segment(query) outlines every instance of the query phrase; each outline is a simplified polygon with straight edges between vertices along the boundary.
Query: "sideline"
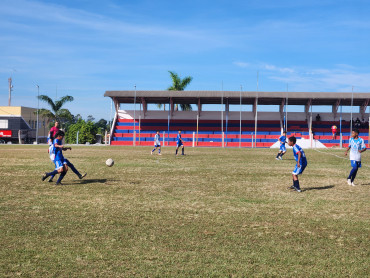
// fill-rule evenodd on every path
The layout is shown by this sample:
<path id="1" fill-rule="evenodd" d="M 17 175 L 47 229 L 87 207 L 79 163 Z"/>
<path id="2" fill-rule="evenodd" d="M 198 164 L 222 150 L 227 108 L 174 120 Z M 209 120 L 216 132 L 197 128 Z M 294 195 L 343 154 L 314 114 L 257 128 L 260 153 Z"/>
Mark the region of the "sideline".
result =
<path id="1" fill-rule="evenodd" d="M 315 151 L 320 153 L 327 154 L 334 156 L 338 158 L 350 161 L 350 159 L 346 157 L 342 157 L 335 154 L 334 154 L 327 152 L 320 151 L 316 149 L 314 149 Z M 361 167 L 362 166 L 366 166 L 364 167 L 370 168 L 370 166 L 368 165 L 366 165 L 362 163 Z"/>

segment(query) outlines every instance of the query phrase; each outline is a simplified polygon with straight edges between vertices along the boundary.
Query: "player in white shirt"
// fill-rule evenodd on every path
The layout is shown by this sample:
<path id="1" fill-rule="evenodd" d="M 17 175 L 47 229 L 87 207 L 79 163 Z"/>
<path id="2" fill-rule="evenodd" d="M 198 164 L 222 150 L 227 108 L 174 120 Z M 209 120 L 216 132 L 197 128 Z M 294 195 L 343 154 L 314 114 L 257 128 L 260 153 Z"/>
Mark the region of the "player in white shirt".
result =
<path id="1" fill-rule="evenodd" d="M 55 155 L 53 141 L 50 135 L 50 134 L 49 132 L 47 139 L 49 147 L 48 151 L 50 159 L 54 164 Z M 49 179 L 49 182 L 53 182 L 53 179 L 55 175 L 51 175 Z"/>
<path id="2" fill-rule="evenodd" d="M 154 151 L 158 148 L 158 155 L 161 155 L 161 150 L 160 137 L 160 133 L 161 132 L 157 131 L 154 138 L 154 148 L 151 152 L 152 155 Z"/>
<path id="3" fill-rule="evenodd" d="M 347 148 L 345 152 L 345 155 L 347 155 L 349 149 L 350 151 L 350 158 L 352 169 L 347 179 L 348 186 L 349 185 L 355 186 L 354 181 L 355 178 L 358 171 L 358 168 L 361 168 L 361 153 L 365 152 L 366 151 L 366 147 L 365 143 L 363 139 L 359 137 L 359 130 L 357 129 L 353 129 L 351 138 L 350 138 L 348 147 Z"/>

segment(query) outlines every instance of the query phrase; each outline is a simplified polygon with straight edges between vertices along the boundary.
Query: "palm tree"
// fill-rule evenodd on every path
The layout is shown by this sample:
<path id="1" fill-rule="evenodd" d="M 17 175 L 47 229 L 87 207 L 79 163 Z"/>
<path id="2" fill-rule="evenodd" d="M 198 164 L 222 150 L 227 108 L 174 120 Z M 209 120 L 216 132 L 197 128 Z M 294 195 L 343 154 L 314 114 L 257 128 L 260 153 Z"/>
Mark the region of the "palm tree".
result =
<path id="1" fill-rule="evenodd" d="M 175 91 L 182 91 L 189 85 L 193 78 L 190 76 L 184 77 L 186 78 L 181 79 L 177 73 L 170 71 L 169 71 L 172 81 L 172 86 L 171 86 L 166 90 Z M 186 111 L 191 111 L 192 109 L 191 105 L 189 104 L 180 104 L 180 106 L 181 110 Z M 176 104 L 176 108 L 174 109 L 178 110 L 178 104 Z"/>
<path id="2" fill-rule="evenodd" d="M 39 109 L 39 115 L 45 118 L 60 122 L 61 126 L 65 121 L 70 119 L 72 115 L 68 109 L 62 109 L 62 106 L 67 102 L 71 102 L 75 99 L 71 96 L 64 96 L 59 99 L 60 100 L 53 101 L 49 96 L 45 95 L 42 95 L 38 96 L 39 100 L 46 102 L 51 108 L 51 110 L 45 109 Z"/>

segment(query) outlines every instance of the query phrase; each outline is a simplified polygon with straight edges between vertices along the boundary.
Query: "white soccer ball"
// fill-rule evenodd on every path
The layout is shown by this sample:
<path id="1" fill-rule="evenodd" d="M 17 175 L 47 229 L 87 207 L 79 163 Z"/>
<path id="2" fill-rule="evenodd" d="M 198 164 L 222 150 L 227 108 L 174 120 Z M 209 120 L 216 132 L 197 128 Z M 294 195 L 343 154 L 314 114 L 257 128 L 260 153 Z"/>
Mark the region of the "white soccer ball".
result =
<path id="1" fill-rule="evenodd" d="M 108 167 L 112 167 L 114 164 L 114 160 L 110 158 L 106 160 L 106 164 Z"/>

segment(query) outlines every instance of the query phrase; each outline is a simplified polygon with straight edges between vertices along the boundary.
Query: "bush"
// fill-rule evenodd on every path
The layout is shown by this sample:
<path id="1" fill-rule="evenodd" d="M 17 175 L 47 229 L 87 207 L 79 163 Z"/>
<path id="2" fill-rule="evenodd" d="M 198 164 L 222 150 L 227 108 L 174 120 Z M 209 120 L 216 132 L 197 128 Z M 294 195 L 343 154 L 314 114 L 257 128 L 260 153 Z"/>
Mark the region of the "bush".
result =
<path id="1" fill-rule="evenodd" d="M 98 130 L 94 124 L 94 123 L 90 121 L 86 122 L 82 119 L 80 119 L 74 124 L 70 125 L 66 135 L 66 142 L 70 144 L 74 144 L 78 142 L 76 142 L 77 137 L 77 133 L 79 130 L 79 144 L 84 144 L 87 142 L 91 143 L 91 144 L 95 143 L 95 138 L 98 131 Z"/>

